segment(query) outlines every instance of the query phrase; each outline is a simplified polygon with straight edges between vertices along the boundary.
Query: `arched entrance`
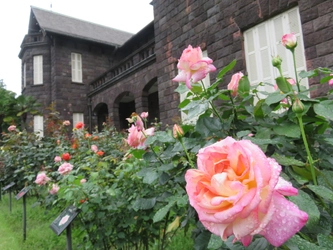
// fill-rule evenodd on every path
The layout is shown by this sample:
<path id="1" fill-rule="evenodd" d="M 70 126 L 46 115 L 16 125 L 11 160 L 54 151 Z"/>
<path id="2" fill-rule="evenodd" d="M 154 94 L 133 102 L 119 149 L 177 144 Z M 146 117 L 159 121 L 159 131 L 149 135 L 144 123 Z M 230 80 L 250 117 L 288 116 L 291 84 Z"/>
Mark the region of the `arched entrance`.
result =
<path id="1" fill-rule="evenodd" d="M 143 91 L 147 95 L 148 107 L 149 116 L 148 119 L 148 123 L 149 125 L 157 120 L 160 121 L 160 117 L 159 104 L 158 92 L 157 79 L 155 78 L 149 82 L 145 87 Z"/>
<path id="2" fill-rule="evenodd" d="M 107 121 L 108 117 L 108 109 L 107 104 L 103 103 L 100 103 L 94 108 L 93 115 L 96 119 L 97 117 L 97 123 L 98 131 L 101 132 L 103 128 L 103 123 Z"/>
<path id="3" fill-rule="evenodd" d="M 128 129 L 129 127 L 128 121 L 125 119 L 130 117 L 132 113 L 136 111 L 135 107 L 135 103 L 134 96 L 131 92 L 128 91 L 123 93 L 117 98 L 116 97 L 116 101 L 118 100 L 119 124 L 120 130 Z"/>

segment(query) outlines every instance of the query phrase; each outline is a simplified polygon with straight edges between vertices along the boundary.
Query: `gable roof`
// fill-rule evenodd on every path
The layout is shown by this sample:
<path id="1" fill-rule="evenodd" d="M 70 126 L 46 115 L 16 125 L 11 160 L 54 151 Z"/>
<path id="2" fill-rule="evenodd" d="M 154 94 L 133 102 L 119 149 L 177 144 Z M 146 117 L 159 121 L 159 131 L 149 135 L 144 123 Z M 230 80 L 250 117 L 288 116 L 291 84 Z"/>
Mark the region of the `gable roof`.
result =
<path id="1" fill-rule="evenodd" d="M 78 19 L 50 11 L 35 7 L 31 6 L 31 12 L 29 26 L 29 33 L 39 31 L 39 29 L 44 31 L 68 36 L 91 41 L 105 44 L 115 46 L 120 46 L 133 36 L 133 34 L 123 31 L 101 25 Z"/>

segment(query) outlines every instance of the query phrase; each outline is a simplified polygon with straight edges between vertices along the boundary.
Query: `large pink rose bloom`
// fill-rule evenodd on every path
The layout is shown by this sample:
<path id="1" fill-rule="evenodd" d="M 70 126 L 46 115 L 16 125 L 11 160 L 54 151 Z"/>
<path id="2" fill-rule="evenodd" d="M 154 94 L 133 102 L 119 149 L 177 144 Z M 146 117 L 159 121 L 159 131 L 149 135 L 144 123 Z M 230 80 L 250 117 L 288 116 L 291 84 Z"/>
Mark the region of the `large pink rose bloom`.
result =
<path id="1" fill-rule="evenodd" d="M 150 136 L 154 134 L 154 127 L 144 130 L 138 130 L 138 128 L 132 124 L 132 126 L 128 129 L 129 133 L 127 141 L 130 146 L 134 148 L 145 148 L 144 142 L 145 142 L 147 136 Z"/>
<path id="2" fill-rule="evenodd" d="M 213 64 L 213 60 L 207 57 L 203 57 L 202 52 L 200 47 L 194 48 L 190 45 L 183 52 L 178 62 L 177 67 L 180 70 L 178 75 L 172 81 L 181 82 L 185 82 L 187 87 L 190 89 L 192 88 L 191 84 L 199 81 L 205 78 L 208 73 L 217 70 Z"/>
<path id="3" fill-rule="evenodd" d="M 38 174 L 36 178 L 35 183 L 40 186 L 43 185 L 44 185 L 50 180 L 49 176 L 48 178 L 45 172 L 42 172 Z"/>
<path id="4" fill-rule="evenodd" d="M 58 171 L 61 175 L 65 175 L 71 172 L 73 168 L 73 165 L 67 162 L 63 163 L 60 167 L 59 165 Z"/>
<path id="5" fill-rule="evenodd" d="M 232 95 L 235 96 L 236 96 L 238 92 L 238 88 L 240 79 L 244 76 L 242 72 L 240 72 L 233 74 L 233 75 L 230 82 L 229 83 L 227 87 L 227 89 L 232 91 Z"/>
<path id="6" fill-rule="evenodd" d="M 197 164 L 199 169 L 191 169 L 187 171 L 185 178 L 187 183 L 186 188 L 190 203 L 196 210 L 200 220 L 205 227 L 213 233 L 225 240 L 231 235 L 235 235 L 235 241 L 240 240 L 246 247 L 251 243 L 253 235 L 258 234 L 262 235 L 273 245 L 278 247 L 300 230 L 308 220 L 308 215 L 283 196 L 297 195 L 298 191 L 291 184 L 280 177 L 281 167 L 274 159 L 266 157 L 260 148 L 248 140 L 235 141 L 231 136 L 223 140 L 199 150 Z"/>

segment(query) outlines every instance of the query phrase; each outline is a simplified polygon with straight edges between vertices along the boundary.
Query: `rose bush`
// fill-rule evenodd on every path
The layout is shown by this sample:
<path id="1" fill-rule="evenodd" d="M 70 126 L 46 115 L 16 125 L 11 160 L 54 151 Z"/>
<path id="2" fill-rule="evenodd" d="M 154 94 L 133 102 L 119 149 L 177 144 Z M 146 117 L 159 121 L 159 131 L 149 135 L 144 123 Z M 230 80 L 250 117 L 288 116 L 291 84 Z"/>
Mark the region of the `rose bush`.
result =
<path id="1" fill-rule="evenodd" d="M 332 79 L 332 69 L 322 68 L 296 74 L 295 84 L 282 74 L 276 79 L 276 89 L 271 94 L 260 90 L 266 83 L 262 82 L 255 86 L 251 86 L 246 74 L 233 80 L 232 71 L 237 61 L 233 61 L 220 71 L 211 86 L 206 86 L 201 82 L 206 74 L 215 70 L 212 59 L 202 57 L 201 49 L 188 46 L 178 63 L 179 75 L 172 80 L 181 82 L 176 92 L 186 97 L 178 106 L 194 123 L 175 124 L 171 130 L 167 125 L 162 131 L 159 123 L 148 128 L 147 123 L 148 112 L 134 113 L 127 119 L 131 125 L 125 135 L 116 131 L 114 127 L 103 122 L 103 132 L 89 131 L 83 125 L 70 131 L 67 124 L 52 115 L 47 137 L 41 138 L 26 131 L 4 134 L 1 157 L 4 167 L 0 173 L 5 183 L 16 182 L 18 189 L 30 184 L 34 187 L 29 193 L 36 194 L 39 203 L 49 209 L 62 209 L 72 204 L 82 211 L 77 219 L 81 223 L 74 223 L 80 234 L 82 244 L 76 249 L 168 249 L 180 249 L 172 245 L 172 239 L 181 230 L 185 233 L 190 230 L 193 241 L 188 249 L 204 250 L 245 249 L 242 243 L 250 250 L 277 249 L 325 249 L 333 243 L 331 235 L 333 226 L 333 189 L 331 183 L 333 176 L 331 149 L 333 144 L 332 121 L 332 88 L 322 97 L 308 98 L 309 90 L 299 84 L 301 80 L 308 77 L 321 77 L 320 83 L 325 84 Z M 39 172 L 45 172 L 50 181 L 41 186 L 34 182 Z M 276 55 L 271 63 L 281 72 L 282 59 Z M 232 79 L 229 85 L 223 81 L 226 75 Z M 63 175 L 57 171 L 62 166 L 65 171 Z M 65 169 L 63 164 L 73 167 Z"/>

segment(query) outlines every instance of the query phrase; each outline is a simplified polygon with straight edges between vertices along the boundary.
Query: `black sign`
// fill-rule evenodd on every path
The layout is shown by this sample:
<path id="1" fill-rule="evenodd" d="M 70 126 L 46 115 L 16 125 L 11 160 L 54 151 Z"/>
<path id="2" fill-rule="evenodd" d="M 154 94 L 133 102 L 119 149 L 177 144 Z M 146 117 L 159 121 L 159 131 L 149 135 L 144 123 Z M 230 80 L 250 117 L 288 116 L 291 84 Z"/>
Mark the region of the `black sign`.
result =
<path id="1" fill-rule="evenodd" d="M 30 187 L 29 186 L 24 188 L 15 196 L 16 200 L 18 200 L 24 196 L 30 189 Z"/>
<path id="2" fill-rule="evenodd" d="M 3 188 L 2 190 L 5 191 L 15 185 L 14 181 L 13 183 L 12 181 L 11 183 L 4 187 Z"/>
<path id="3" fill-rule="evenodd" d="M 70 224 L 75 218 L 78 215 L 79 211 L 76 207 L 73 206 L 69 206 L 54 220 L 50 226 L 50 227 L 54 232 L 56 234 L 59 236 Z"/>

